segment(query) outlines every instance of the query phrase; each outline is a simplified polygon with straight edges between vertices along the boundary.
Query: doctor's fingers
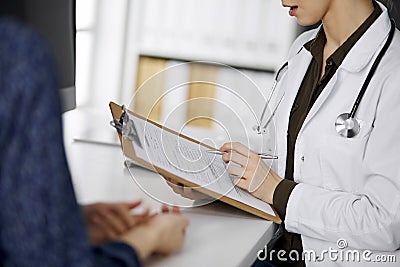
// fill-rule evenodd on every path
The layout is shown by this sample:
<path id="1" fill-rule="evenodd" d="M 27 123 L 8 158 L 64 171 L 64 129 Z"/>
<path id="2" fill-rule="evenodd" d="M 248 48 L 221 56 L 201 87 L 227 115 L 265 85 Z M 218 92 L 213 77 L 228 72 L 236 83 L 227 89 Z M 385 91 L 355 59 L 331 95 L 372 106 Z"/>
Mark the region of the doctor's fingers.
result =
<path id="1" fill-rule="evenodd" d="M 242 144 L 238 142 L 234 142 L 232 143 L 225 143 L 220 149 L 220 151 L 225 152 L 232 150 L 237 152 L 245 156 L 246 157 L 251 157 L 255 155 L 257 155 L 247 147 Z"/>
<path id="2" fill-rule="evenodd" d="M 245 170 L 246 172 L 245 168 L 242 167 L 237 165 L 232 165 L 228 166 L 227 170 L 229 174 L 239 177 L 244 177 L 245 175 Z"/>
<path id="3" fill-rule="evenodd" d="M 249 158 L 245 156 L 234 151 L 232 151 L 225 153 L 222 157 L 223 161 L 226 163 L 230 162 L 229 161 L 233 162 L 242 166 L 242 167 L 247 165 L 249 161 Z"/>
<path id="4" fill-rule="evenodd" d="M 189 187 L 185 187 L 184 185 L 178 183 L 177 185 L 175 182 L 176 181 L 171 181 L 167 180 L 167 183 L 172 189 L 175 193 L 181 195 L 181 196 L 189 199 L 194 200 L 198 199 L 199 196 L 198 196 L 197 192 Z"/>
<path id="5" fill-rule="evenodd" d="M 229 174 L 248 179 L 253 179 L 253 178 L 256 174 L 258 161 L 254 162 L 254 161 L 249 162 L 246 166 L 241 166 L 234 164 L 230 164 L 227 169 L 227 170 Z"/>
<path id="6" fill-rule="evenodd" d="M 176 183 L 174 182 L 176 181 L 172 181 L 168 179 L 166 181 L 167 183 L 175 193 L 182 195 L 183 193 L 183 186 Z"/>
<path id="7" fill-rule="evenodd" d="M 243 178 L 236 178 L 238 179 L 234 179 L 234 183 L 235 185 L 236 186 L 244 190 L 249 191 L 248 189 L 249 187 L 249 181 L 247 179 Z"/>
<path id="8" fill-rule="evenodd" d="M 254 183 L 254 179 L 251 180 L 243 178 L 239 178 L 234 180 L 234 184 L 238 187 L 252 194 L 258 198 L 261 198 L 257 192 L 256 191 L 261 187 L 262 183 Z"/>

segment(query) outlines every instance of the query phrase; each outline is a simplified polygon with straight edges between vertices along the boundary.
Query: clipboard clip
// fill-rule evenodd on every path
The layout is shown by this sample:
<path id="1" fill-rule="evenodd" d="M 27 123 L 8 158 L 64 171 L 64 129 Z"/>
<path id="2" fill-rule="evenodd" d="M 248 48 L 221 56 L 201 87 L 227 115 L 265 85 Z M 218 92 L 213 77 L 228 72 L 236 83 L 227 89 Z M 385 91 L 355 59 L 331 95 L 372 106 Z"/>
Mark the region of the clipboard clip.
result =
<path id="1" fill-rule="evenodd" d="M 122 105 L 122 111 L 123 111 L 121 116 L 118 120 L 116 119 L 110 121 L 110 125 L 115 128 L 122 137 L 127 139 L 133 142 L 138 146 L 143 149 L 143 146 L 138 135 L 138 133 L 134 123 L 129 117 L 125 106 L 126 105 Z"/>
<path id="2" fill-rule="evenodd" d="M 123 111 L 121 116 L 119 120 L 115 119 L 111 121 L 110 120 L 110 125 L 115 128 L 118 132 L 119 134 L 123 134 L 123 130 L 124 128 L 123 126 L 125 122 L 126 124 L 129 119 L 127 115 L 127 111 L 126 110 L 125 105 L 122 105 L 122 111 Z"/>

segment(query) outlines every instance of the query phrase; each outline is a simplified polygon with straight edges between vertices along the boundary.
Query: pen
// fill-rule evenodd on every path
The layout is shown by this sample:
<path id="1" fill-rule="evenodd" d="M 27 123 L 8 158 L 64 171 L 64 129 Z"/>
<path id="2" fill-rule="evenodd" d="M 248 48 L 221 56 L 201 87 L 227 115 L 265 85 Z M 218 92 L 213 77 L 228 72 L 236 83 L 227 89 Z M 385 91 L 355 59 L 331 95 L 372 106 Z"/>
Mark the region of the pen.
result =
<path id="1" fill-rule="evenodd" d="M 258 154 L 261 158 L 262 159 L 267 159 L 269 160 L 274 159 L 278 159 L 278 156 L 275 156 L 263 153 L 258 153 L 257 156 Z M 218 150 L 208 150 L 207 152 L 211 154 L 222 155 L 226 153 L 227 152 L 222 152 Z"/>

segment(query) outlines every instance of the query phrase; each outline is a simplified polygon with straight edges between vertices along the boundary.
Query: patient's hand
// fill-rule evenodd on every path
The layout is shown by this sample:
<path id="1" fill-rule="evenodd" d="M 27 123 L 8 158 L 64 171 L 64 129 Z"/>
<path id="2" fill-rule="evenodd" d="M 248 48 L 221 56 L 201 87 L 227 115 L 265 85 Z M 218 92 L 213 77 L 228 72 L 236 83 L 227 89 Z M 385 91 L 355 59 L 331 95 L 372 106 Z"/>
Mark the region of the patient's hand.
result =
<path id="1" fill-rule="evenodd" d="M 131 210 L 137 207 L 142 203 L 140 201 L 129 203 L 96 203 L 83 206 L 83 212 L 89 235 L 90 240 L 93 244 L 97 244 L 118 239 L 120 236 L 133 227 L 149 219 L 150 215 L 148 210 L 141 214 L 137 215 L 132 215 Z"/>
<path id="2" fill-rule="evenodd" d="M 189 222 L 181 213 L 178 207 L 168 208 L 165 204 L 162 208 L 162 212 L 153 216 L 146 222 L 139 225 L 130 230 L 121 237 L 121 241 L 125 242 L 134 248 L 142 260 L 144 260 L 152 254 L 157 253 L 167 255 L 181 249 L 184 243 L 186 229 L 189 223 Z"/>

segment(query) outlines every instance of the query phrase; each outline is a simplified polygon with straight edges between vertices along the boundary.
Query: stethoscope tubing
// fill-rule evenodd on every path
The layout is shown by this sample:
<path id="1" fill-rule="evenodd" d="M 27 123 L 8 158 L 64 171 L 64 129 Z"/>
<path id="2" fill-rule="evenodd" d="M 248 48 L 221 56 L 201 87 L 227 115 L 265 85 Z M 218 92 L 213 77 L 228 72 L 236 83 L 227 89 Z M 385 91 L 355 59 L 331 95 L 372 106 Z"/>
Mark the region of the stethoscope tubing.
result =
<path id="1" fill-rule="evenodd" d="M 288 62 L 286 62 L 278 71 L 276 75 L 275 76 L 274 82 L 267 100 L 267 105 L 264 106 L 261 117 L 260 118 L 260 123 L 263 121 L 266 111 L 268 107 L 268 102 L 269 104 L 271 100 L 277 86 L 280 79 L 279 80 L 280 75 L 284 69 L 285 70 L 288 66 Z M 269 119 L 267 123 L 270 121 Z"/>
<path id="2" fill-rule="evenodd" d="M 274 116 L 276 111 L 283 99 L 284 94 L 279 101 L 275 108 L 272 112 L 269 118 L 263 126 L 261 126 L 261 124 L 264 119 L 265 114 L 270 102 L 279 82 L 282 77 L 281 74 L 285 71 L 287 71 L 288 66 L 289 62 L 286 62 L 286 63 L 282 65 L 275 75 L 274 82 L 269 95 L 266 103 L 264 106 L 260 119 L 258 126 L 255 128 L 258 134 L 262 134 L 262 133 L 267 127 L 272 120 Z"/>
<path id="3" fill-rule="evenodd" d="M 392 18 L 391 23 L 391 27 L 389 35 L 387 40 L 384 46 L 378 55 L 373 65 L 370 70 L 364 83 L 355 101 L 351 111 L 350 114 L 350 118 L 354 118 L 361 102 L 364 95 L 382 59 L 386 53 L 392 42 L 394 35 L 396 27 L 394 20 Z"/>

